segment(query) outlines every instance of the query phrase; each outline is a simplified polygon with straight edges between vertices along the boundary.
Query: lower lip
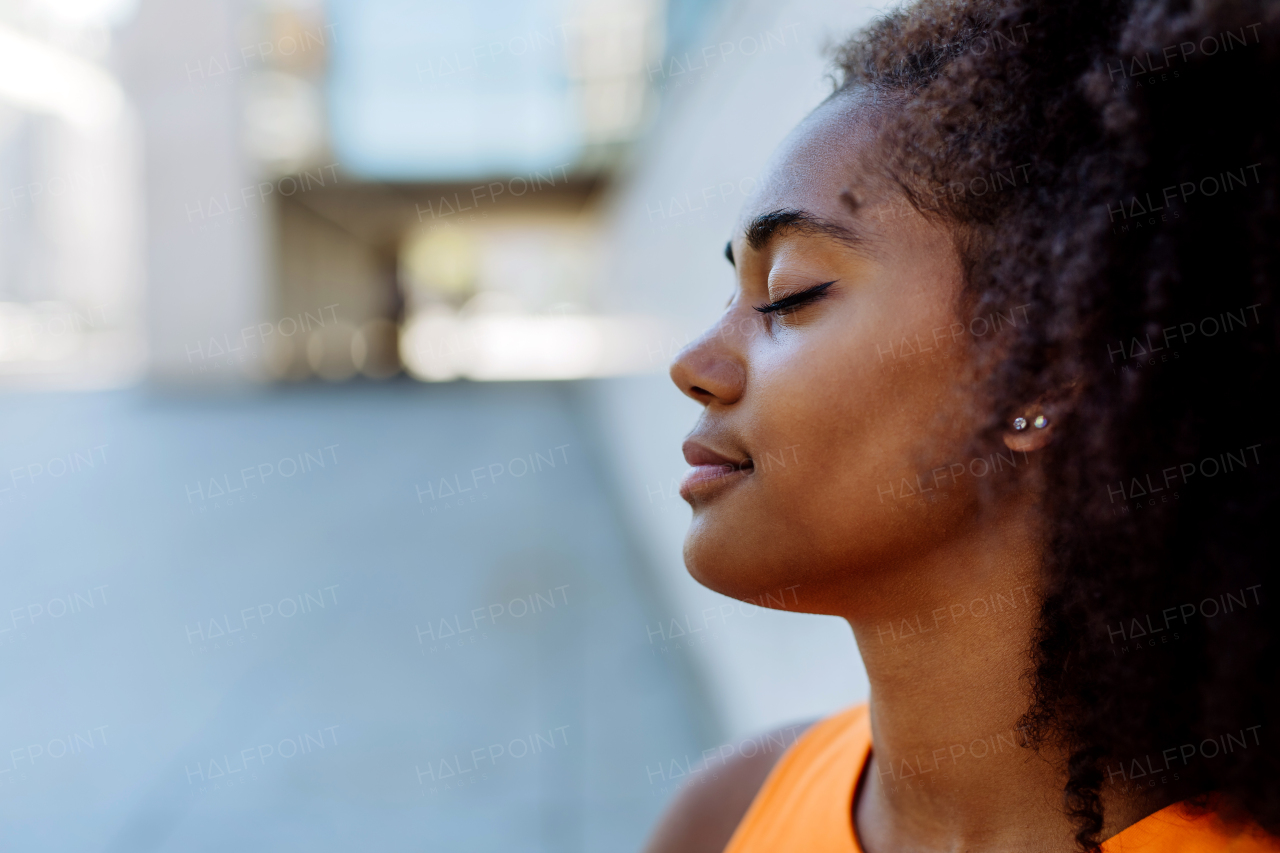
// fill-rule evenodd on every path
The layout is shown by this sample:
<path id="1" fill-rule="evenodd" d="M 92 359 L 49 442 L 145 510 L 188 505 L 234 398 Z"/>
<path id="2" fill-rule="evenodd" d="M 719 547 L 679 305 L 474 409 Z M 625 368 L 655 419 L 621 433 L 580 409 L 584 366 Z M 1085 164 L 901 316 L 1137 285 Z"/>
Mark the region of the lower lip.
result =
<path id="1" fill-rule="evenodd" d="M 743 468 L 727 465 L 699 465 L 690 469 L 681 482 L 679 490 L 681 497 L 691 503 L 694 499 L 705 500 L 718 494 L 747 477 L 753 472 L 753 468 Z"/>

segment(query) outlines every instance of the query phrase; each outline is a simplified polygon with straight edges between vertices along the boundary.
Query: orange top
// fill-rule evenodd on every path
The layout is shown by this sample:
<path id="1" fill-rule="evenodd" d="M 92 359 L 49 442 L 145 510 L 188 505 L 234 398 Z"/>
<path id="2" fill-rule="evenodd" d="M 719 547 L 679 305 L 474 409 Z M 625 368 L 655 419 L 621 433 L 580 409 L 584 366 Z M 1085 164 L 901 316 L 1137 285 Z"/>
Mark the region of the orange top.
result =
<path id="1" fill-rule="evenodd" d="M 868 706 L 863 703 L 813 725 L 784 754 L 769 775 L 725 849 L 725 853 L 775 853 L 792 849 L 806 853 L 861 853 L 851 816 L 856 787 L 872 748 Z M 1212 814 L 1192 814 L 1176 803 L 1154 813 L 1117 834 L 1102 845 L 1103 853 L 1270 853 L 1280 850 L 1280 843 L 1261 834 L 1233 832 Z"/>

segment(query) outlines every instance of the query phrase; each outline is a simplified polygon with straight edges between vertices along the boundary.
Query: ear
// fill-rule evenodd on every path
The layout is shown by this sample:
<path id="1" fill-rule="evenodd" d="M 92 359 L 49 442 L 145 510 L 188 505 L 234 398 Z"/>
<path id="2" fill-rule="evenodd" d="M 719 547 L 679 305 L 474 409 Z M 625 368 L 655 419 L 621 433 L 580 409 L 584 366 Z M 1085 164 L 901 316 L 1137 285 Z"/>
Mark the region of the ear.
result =
<path id="1" fill-rule="evenodd" d="M 1073 378 L 1044 393 L 1024 407 L 1011 413 L 1002 436 L 1006 448 L 1020 452 L 1032 452 L 1042 449 L 1052 441 L 1055 429 L 1055 421 L 1060 420 L 1063 413 L 1074 408 L 1084 387 L 1078 378 Z M 1025 423 L 1022 429 L 1015 429 L 1019 418 Z"/>
<path id="2" fill-rule="evenodd" d="M 1054 425 L 1042 410 L 1033 411 L 1019 412 L 1018 417 L 1026 425 L 1020 430 L 1012 423 L 1007 427 L 1002 437 L 1007 448 L 1020 452 L 1032 452 L 1043 448 L 1051 441 Z M 1036 423 L 1043 423 L 1043 426 L 1036 426 Z"/>

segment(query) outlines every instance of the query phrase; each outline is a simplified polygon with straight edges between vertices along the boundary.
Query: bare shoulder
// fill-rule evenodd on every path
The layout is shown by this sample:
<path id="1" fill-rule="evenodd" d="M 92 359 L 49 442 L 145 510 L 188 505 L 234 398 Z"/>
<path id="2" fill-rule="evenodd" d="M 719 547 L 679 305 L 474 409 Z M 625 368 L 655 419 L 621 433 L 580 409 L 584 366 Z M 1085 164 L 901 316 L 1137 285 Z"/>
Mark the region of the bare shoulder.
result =
<path id="1" fill-rule="evenodd" d="M 743 742 L 755 744 L 758 748 L 748 756 L 740 744 L 722 759 L 713 754 L 705 758 L 706 767 L 689 778 L 660 820 L 643 853 L 721 853 L 771 770 L 785 751 L 814 721 L 782 728 Z"/>

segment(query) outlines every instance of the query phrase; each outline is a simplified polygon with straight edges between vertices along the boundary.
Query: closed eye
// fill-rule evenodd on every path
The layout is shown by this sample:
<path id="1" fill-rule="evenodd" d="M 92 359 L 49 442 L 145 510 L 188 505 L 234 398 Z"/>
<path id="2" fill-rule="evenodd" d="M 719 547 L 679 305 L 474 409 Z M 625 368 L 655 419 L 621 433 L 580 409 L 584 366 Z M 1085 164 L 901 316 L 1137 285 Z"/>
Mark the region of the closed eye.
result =
<path id="1" fill-rule="evenodd" d="M 810 287 L 792 294 L 770 303 L 754 306 L 754 310 L 764 314 L 771 314 L 786 309 L 809 303 L 822 297 L 830 286 L 839 280 L 833 280 Z"/>

